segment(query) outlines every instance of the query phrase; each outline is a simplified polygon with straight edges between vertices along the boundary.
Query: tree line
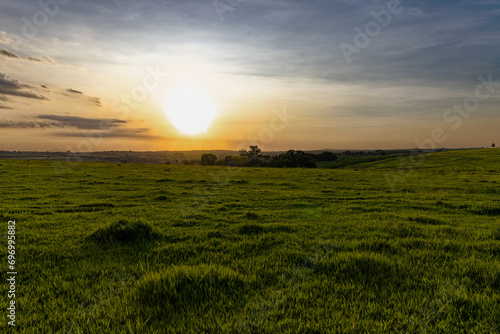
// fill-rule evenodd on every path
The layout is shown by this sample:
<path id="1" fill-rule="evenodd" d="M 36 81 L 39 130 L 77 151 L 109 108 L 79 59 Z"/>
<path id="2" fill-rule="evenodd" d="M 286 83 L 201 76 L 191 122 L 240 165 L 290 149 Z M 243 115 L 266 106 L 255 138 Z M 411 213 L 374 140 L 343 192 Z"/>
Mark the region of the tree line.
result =
<path id="1" fill-rule="evenodd" d="M 316 162 L 321 161 L 334 161 L 338 159 L 337 155 L 331 152 L 325 151 L 318 154 L 308 153 L 298 150 L 290 150 L 285 153 L 272 156 L 270 155 L 263 155 L 261 149 L 257 146 L 250 146 L 248 150 L 240 150 L 238 156 L 227 156 L 219 160 L 214 154 L 203 154 L 201 158 L 200 164 L 206 166 L 216 166 L 214 165 L 227 166 L 256 167 L 269 167 L 292 168 L 296 167 L 305 168 L 317 168 Z"/>

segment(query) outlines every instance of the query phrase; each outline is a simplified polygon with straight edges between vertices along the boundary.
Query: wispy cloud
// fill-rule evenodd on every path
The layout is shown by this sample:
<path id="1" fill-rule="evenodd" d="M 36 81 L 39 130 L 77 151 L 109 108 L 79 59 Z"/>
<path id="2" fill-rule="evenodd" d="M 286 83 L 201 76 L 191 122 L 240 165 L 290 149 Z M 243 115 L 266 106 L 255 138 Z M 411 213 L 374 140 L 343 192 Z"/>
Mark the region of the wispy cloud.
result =
<path id="1" fill-rule="evenodd" d="M 96 97 L 89 97 L 89 101 L 93 103 L 98 107 L 102 107 L 102 103 L 100 98 Z"/>
<path id="2" fill-rule="evenodd" d="M 125 125 L 128 121 L 116 119 L 94 118 L 90 118 L 75 116 L 53 115 L 40 115 L 36 117 L 37 119 L 48 120 L 57 122 L 59 127 L 73 127 L 78 129 L 93 130 L 99 130 L 113 128 Z"/>
<path id="3" fill-rule="evenodd" d="M 4 49 L 2 49 L 1 51 L 0 49 L 0 54 L 1 54 L 7 57 L 12 58 L 20 59 L 20 57 L 16 54 L 8 50 Z"/>
<path id="4" fill-rule="evenodd" d="M 55 60 L 50 57 L 46 56 L 41 56 L 37 57 L 31 56 L 25 59 L 28 60 L 28 61 L 42 64 L 53 65 L 57 64 Z"/>
<path id="5" fill-rule="evenodd" d="M 76 90 L 75 90 L 71 88 L 70 88 L 65 91 L 76 94 L 83 94 L 83 92 Z"/>
<path id="6" fill-rule="evenodd" d="M 32 57 L 28 57 L 27 60 L 34 62 L 43 63 L 44 61 L 38 58 Z"/>
<path id="7" fill-rule="evenodd" d="M 8 44 L 12 43 L 12 39 L 11 39 L 7 37 L 7 33 L 4 31 L 0 31 L 0 44 Z"/>
<path id="8" fill-rule="evenodd" d="M 33 88 L 32 86 L 22 83 L 18 80 L 13 78 L 2 72 L 0 72 L 0 94 L 16 96 L 29 98 L 43 100 L 47 100 L 47 98 L 39 94 L 34 93 L 30 91 L 25 90 L 25 88 Z"/>
<path id="9" fill-rule="evenodd" d="M 153 139 L 162 138 L 151 134 L 151 129 L 147 128 L 125 128 L 128 122 L 124 120 L 100 118 L 91 118 L 75 116 L 59 115 L 49 115 L 40 115 L 25 119 L 10 120 L 0 119 L 0 128 L 21 129 L 48 129 L 52 128 L 69 129 L 65 132 L 58 132 L 48 134 L 63 137 L 78 137 L 87 138 L 90 136 L 95 136 L 109 138 L 130 138 Z M 70 129 L 85 130 L 83 131 L 75 131 Z M 0 106 L 0 109 L 4 109 L 9 108 Z"/>
<path id="10" fill-rule="evenodd" d="M 12 120 L 0 120 L 0 128 L 70 128 L 82 130 L 95 130 L 109 132 L 119 131 L 120 133 L 124 130 L 132 132 L 137 130 L 117 129 L 127 124 L 126 120 L 99 118 L 91 118 L 75 116 L 55 115 L 48 114 L 46 115 L 40 115 L 22 119 Z"/>
<path id="11" fill-rule="evenodd" d="M 53 135 L 64 137 L 76 137 L 87 138 L 92 137 L 115 138 L 126 138 L 149 139 L 162 139 L 163 137 L 151 134 L 150 135 L 151 129 L 146 128 L 130 129 L 126 129 L 117 129 L 110 131 L 79 132 L 61 132 L 53 133 Z"/>
<path id="12" fill-rule="evenodd" d="M 80 96 L 93 104 L 97 107 L 102 107 L 102 102 L 100 98 L 98 97 L 94 97 L 86 95 L 84 92 L 70 88 L 69 88 L 65 91 L 71 93 L 74 97 L 78 98 L 78 96 Z M 66 95 L 68 94 L 63 94 Z"/>
<path id="13" fill-rule="evenodd" d="M 57 63 L 53 58 L 46 56 L 29 56 L 26 58 L 24 58 L 13 52 L 9 50 L 5 49 L 1 49 L 0 51 L 0 55 L 2 55 L 11 58 L 23 61 L 27 61 L 41 64 L 50 65 L 56 65 Z M 1 39 L 1 34 L 0 37 Z"/>
<path id="14" fill-rule="evenodd" d="M 57 122 L 47 122 L 31 120 L 9 120 L 11 121 L 0 120 L 0 128 L 24 129 L 45 128 L 54 128 L 61 127 L 61 125 Z"/>

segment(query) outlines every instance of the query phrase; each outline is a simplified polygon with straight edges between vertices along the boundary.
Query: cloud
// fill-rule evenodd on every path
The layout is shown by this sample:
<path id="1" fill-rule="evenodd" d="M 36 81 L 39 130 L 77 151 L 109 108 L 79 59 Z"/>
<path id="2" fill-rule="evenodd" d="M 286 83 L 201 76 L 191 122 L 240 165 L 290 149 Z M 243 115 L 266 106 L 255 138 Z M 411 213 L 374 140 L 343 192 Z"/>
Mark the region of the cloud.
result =
<path id="1" fill-rule="evenodd" d="M 35 62 L 43 63 L 44 61 L 38 58 L 32 57 L 31 57 L 26 58 L 30 61 Z"/>
<path id="2" fill-rule="evenodd" d="M 13 78 L 2 72 L 0 72 L 0 94 L 16 96 L 42 100 L 47 100 L 47 98 L 41 95 L 34 93 L 30 91 L 22 90 L 25 88 L 33 88 L 32 86 L 22 83 L 18 80 Z"/>
<path id="3" fill-rule="evenodd" d="M 78 94 L 83 94 L 83 92 L 76 90 L 75 90 L 71 88 L 70 88 L 66 90 L 68 92 Z"/>
<path id="4" fill-rule="evenodd" d="M 115 138 L 130 138 L 157 139 L 162 137 L 150 134 L 151 129 L 147 128 L 140 128 L 132 129 L 123 127 L 128 121 L 115 119 L 95 118 L 88 118 L 76 116 L 52 115 L 38 115 L 29 119 L 11 120 L 0 120 L 0 128 L 23 129 L 39 129 L 58 128 L 65 129 L 74 128 L 86 131 L 58 132 L 49 134 L 61 137 L 76 137 L 87 138 L 92 137 Z M 9 107 L 0 106 L 0 109 L 5 109 Z"/>
<path id="5" fill-rule="evenodd" d="M 92 130 L 100 130 L 118 127 L 123 125 L 127 123 L 127 121 L 116 119 L 89 118 L 74 116 L 47 115 L 40 115 L 36 117 L 38 119 L 54 121 L 58 122 L 61 125 L 58 127 L 74 127 L 79 129 Z"/>
<path id="6" fill-rule="evenodd" d="M 12 107 L 0 105 L 0 109 L 14 109 Z"/>
<path id="7" fill-rule="evenodd" d="M 46 56 L 41 56 L 41 60 L 47 63 L 52 64 L 57 64 L 55 60 L 50 57 Z"/>
<path id="8" fill-rule="evenodd" d="M 57 64 L 55 60 L 50 57 L 46 56 L 40 56 L 38 57 L 30 56 L 24 59 L 20 56 L 13 52 L 6 49 L 1 49 L 0 51 L 0 55 L 15 59 L 24 60 L 35 63 L 52 65 Z M 2 40 L 2 36 L 0 31 L 0 44 Z"/>
<path id="9" fill-rule="evenodd" d="M 0 101 L 8 102 L 12 102 L 13 101 L 6 96 L 0 95 Z"/>
<path id="10" fill-rule="evenodd" d="M 96 105 L 96 106 L 101 107 L 102 107 L 102 103 L 100 98 L 96 97 L 89 97 L 89 101 L 90 101 Z"/>
<path id="11" fill-rule="evenodd" d="M 149 134 L 152 129 L 144 128 L 139 128 L 137 129 L 115 129 L 111 131 L 104 131 L 82 132 L 79 133 L 75 132 L 68 133 L 64 132 L 53 133 L 52 135 L 63 137 L 76 137 L 87 138 L 91 137 L 93 138 L 97 137 L 110 138 L 130 138 L 153 139 L 159 139 L 163 137 L 155 135 Z"/>
<path id="12" fill-rule="evenodd" d="M 115 119 L 93 118 L 88 118 L 76 116 L 46 115 L 38 115 L 26 120 L 27 119 L 15 120 L 0 120 L 0 128 L 74 128 L 84 130 L 99 130 L 99 132 L 113 132 L 117 131 L 123 134 L 123 130 L 128 131 L 133 131 L 135 130 L 116 129 L 119 127 L 125 125 L 127 121 Z M 7 107 L 2 109 L 7 109 Z M 72 136 L 71 134 L 67 136 Z"/>
<path id="13" fill-rule="evenodd" d="M 34 128 L 50 128 L 61 127 L 59 123 L 55 122 L 50 122 L 30 121 L 20 120 L 16 120 L 14 121 L 0 121 L 0 128 L 19 128 L 24 129 L 29 128 L 33 129 Z"/>
<path id="14" fill-rule="evenodd" d="M 98 97 L 94 97 L 88 96 L 81 91 L 75 90 L 76 89 L 68 88 L 70 89 L 66 89 L 66 91 L 72 93 L 72 94 L 81 95 L 88 98 L 86 99 L 91 102 L 96 106 L 98 107 L 102 107 L 102 102 L 100 98 Z M 64 95 L 66 95 L 65 93 Z"/>
<path id="15" fill-rule="evenodd" d="M 0 49 L 0 54 L 1 54 L 7 57 L 20 59 L 20 57 L 16 54 L 8 50 L 4 49 L 2 49 L 1 51 Z"/>
<path id="16" fill-rule="evenodd" d="M 0 31 L 0 44 L 9 44 L 13 41 L 12 40 L 8 38 L 6 32 L 2 31 Z"/>
<path id="17" fill-rule="evenodd" d="M 13 78 L 2 72 L 0 72 L 0 87 L 8 88 L 13 89 L 19 89 L 27 87 L 30 87 L 27 85 L 23 84 L 18 80 Z"/>
<path id="18" fill-rule="evenodd" d="M 0 54 L 7 57 L 16 59 L 25 60 L 36 63 L 53 65 L 57 64 L 55 60 L 50 57 L 46 56 L 42 56 L 36 57 L 30 56 L 24 59 L 20 56 L 13 52 L 6 49 L 0 49 Z M 0 43 L 1 41 L 1 34 L 0 36 Z"/>
<path id="19" fill-rule="evenodd" d="M 53 65 L 53 64 L 57 64 L 53 58 L 47 56 L 33 57 L 31 56 L 26 59 L 29 61 L 37 63 Z"/>

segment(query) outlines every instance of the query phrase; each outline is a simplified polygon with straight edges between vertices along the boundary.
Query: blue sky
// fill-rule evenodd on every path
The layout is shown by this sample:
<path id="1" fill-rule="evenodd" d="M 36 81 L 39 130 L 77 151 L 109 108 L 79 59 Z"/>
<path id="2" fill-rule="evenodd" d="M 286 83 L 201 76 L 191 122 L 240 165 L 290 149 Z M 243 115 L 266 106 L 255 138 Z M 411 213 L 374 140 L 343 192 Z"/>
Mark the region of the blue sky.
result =
<path id="1" fill-rule="evenodd" d="M 416 141 L 430 138 L 436 128 L 443 129 L 447 139 L 438 146 L 455 147 L 489 146 L 498 139 L 499 85 L 469 114 L 453 114 L 464 118 L 459 127 L 449 117 L 445 120 L 446 111 L 475 93 L 479 76 L 500 82 L 500 3 L 496 1 L 292 1 L 288 0 L 152 1 L 120 1 L 45 0 L 45 9 L 37 2 L 3 0 L 0 6 L 0 124 L 1 149 L 30 149 L 65 150 L 68 145 L 76 148 L 90 133 L 83 133 L 79 121 L 89 124 L 98 120 L 112 120 L 112 127 L 84 129 L 104 139 L 92 145 L 92 150 L 121 149 L 180 149 L 217 148 L 234 149 L 251 138 L 266 149 L 376 148 L 416 147 Z M 219 108 L 219 116 L 205 134 L 193 137 L 183 135 L 164 117 L 164 101 L 177 86 L 192 82 L 212 96 Z M 122 95 L 129 95 L 148 75 L 147 68 L 167 73 L 160 86 L 122 113 L 116 111 L 117 104 L 123 106 Z M 364 33 L 367 23 L 376 28 L 374 13 L 388 13 L 390 5 L 396 8 L 383 28 L 380 24 L 368 41 L 347 59 L 340 45 L 356 46 L 357 27 Z M 258 140 L 278 109 L 293 114 L 293 119 L 269 140 Z"/>

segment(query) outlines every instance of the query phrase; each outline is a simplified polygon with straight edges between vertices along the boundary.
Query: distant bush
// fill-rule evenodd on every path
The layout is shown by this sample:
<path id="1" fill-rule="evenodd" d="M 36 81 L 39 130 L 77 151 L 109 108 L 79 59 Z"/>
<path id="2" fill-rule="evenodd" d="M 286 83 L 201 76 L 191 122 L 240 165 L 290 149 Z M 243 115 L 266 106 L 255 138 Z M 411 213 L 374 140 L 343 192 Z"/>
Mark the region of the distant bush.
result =
<path id="1" fill-rule="evenodd" d="M 206 166 L 211 166 L 216 165 L 217 159 L 217 157 L 213 154 L 203 154 L 201 158 L 201 165 Z"/>
<path id="2" fill-rule="evenodd" d="M 271 157 L 270 159 L 263 164 L 264 166 L 275 167 L 285 167 L 292 168 L 296 167 L 307 168 L 317 168 L 315 155 L 307 153 L 300 151 L 290 150 L 285 153 Z"/>
<path id="3" fill-rule="evenodd" d="M 327 151 L 326 151 L 316 155 L 315 156 L 316 161 L 334 161 L 338 159 L 337 155 L 334 154 L 334 153 Z"/>
<path id="4" fill-rule="evenodd" d="M 316 161 L 323 161 L 317 159 L 331 159 L 335 160 L 337 158 L 332 152 L 325 152 L 321 153 L 321 158 L 311 153 L 306 153 L 302 151 L 289 150 L 288 152 L 273 156 L 268 155 L 264 156 L 260 154 L 261 150 L 256 146 L 250 146 L 250 151 L 240 150 L 240 156 L 229 156 L 219 161 L 219 165 L 229 166 L 264 167 L 276 167 L 280 168 L 287 167 L 292 168 L 296 167 L 309 168 L 317 168 Z"/>

